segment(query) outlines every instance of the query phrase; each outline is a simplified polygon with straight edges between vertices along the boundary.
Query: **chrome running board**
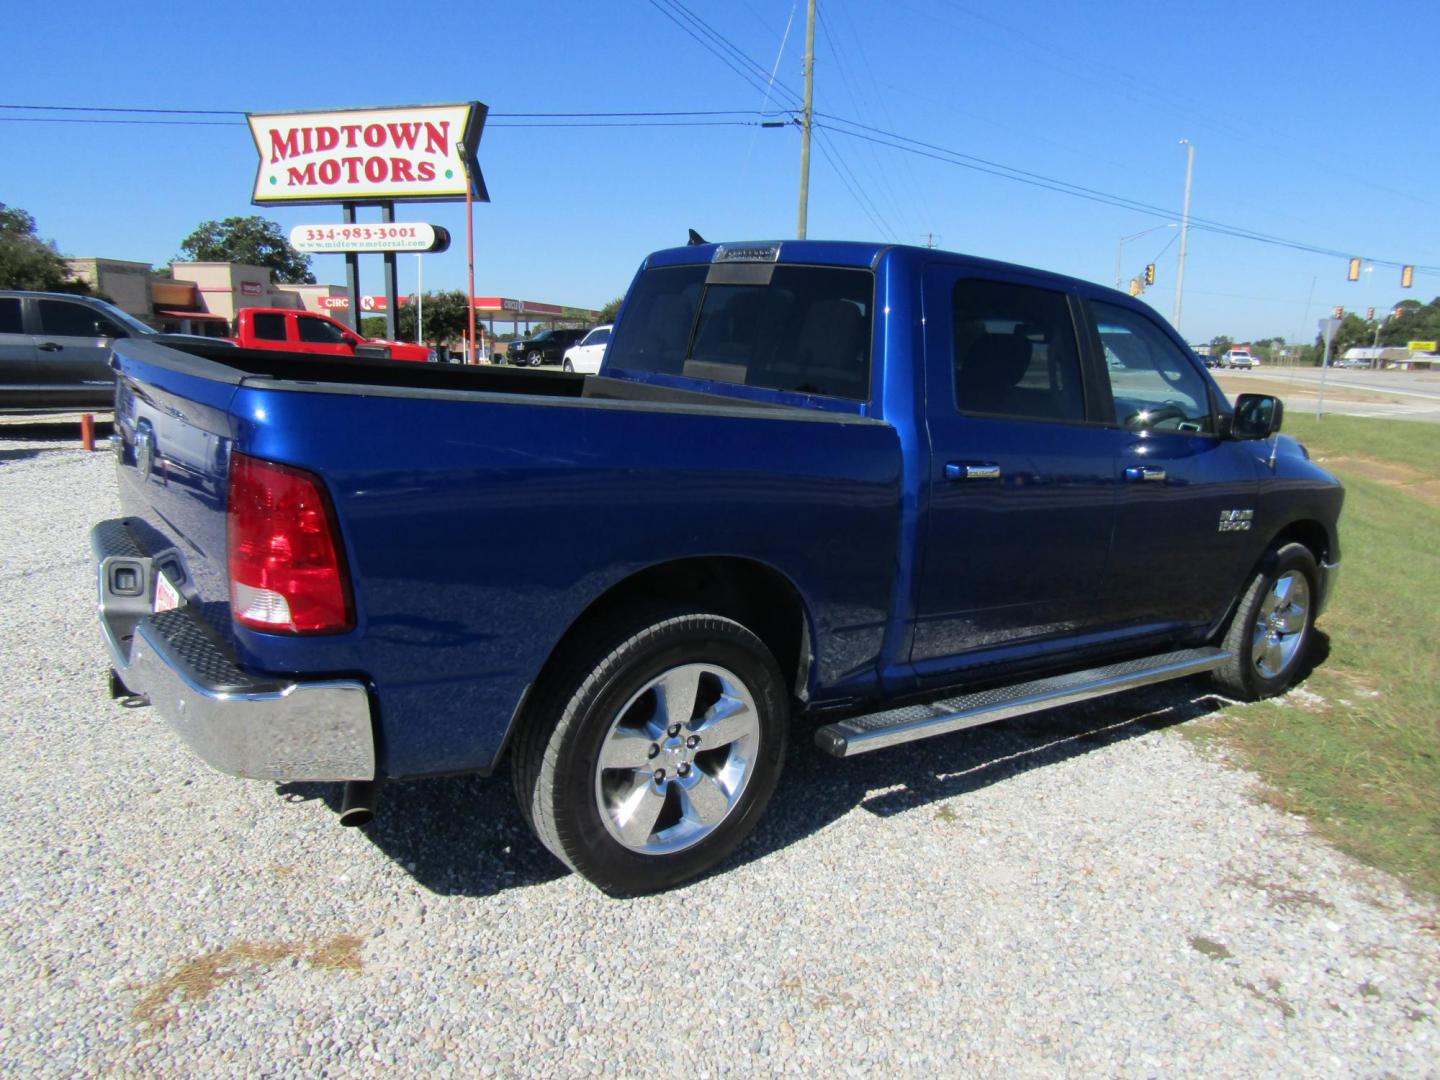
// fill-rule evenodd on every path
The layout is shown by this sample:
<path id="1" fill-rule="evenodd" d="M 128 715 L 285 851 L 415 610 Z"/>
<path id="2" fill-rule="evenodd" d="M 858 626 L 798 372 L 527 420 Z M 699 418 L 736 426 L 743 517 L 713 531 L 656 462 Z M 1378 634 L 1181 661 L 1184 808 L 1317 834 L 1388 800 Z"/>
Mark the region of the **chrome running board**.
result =
<path id="1" fill-rule="evenodd" d="M 838 721 L 818 729 L 814 740 L 819 748 L 836 757 L 850 756 L 1144 686 L 1214 670 L 1231 658 L 1231 653 L 1215 647 L 1188 649 L 954 697 L 926 704 L 906 706 Z"/>

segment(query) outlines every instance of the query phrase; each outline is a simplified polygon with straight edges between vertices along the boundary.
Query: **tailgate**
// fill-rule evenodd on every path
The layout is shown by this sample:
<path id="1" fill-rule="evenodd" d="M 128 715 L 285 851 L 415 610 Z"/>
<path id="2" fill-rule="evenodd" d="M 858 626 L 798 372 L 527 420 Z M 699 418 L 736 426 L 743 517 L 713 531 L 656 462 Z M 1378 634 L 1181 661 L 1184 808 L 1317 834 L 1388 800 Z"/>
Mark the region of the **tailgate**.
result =
<path id="1" fill-rule="evenodd" d="M 226 410 L 243 374 L 224 365 L 149 343 L 122 340 L 117 342 L 112 363 L 117 372 L 114 447 L 117 455 L 121 500 L 134 541 L 177 590 L 227 642 L 231 640 L 226 553 L 226 489 L 234 423 Z"/>

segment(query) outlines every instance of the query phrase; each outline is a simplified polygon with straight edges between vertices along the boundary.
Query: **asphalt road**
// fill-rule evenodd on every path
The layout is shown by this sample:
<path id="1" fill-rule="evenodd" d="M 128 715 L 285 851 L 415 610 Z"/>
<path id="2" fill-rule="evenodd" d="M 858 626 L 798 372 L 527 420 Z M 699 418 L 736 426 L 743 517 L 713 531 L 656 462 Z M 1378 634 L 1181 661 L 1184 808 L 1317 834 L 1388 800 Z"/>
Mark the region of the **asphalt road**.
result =
<path id="1" fill-rule="evenodd" d="M 1332 369 L 1324 374 L 1323 413 L 1440 423 L 1440 372 L 1386 371 Z M 1251 372 L 1213 371 L 1222 388 L 1231 396 L 1248 391 L 1280 393 L 1288 409 L 1313 412 L 1321 401 L 1321 370 L 1309 368 L 1263 368 Z"/>

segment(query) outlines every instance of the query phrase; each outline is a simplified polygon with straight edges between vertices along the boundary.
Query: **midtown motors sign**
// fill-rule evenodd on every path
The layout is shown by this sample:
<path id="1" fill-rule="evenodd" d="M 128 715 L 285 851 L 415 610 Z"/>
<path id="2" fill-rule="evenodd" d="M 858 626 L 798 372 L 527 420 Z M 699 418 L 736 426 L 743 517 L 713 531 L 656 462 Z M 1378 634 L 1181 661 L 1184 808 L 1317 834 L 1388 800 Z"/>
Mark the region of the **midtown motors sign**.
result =
<path id="1" fill-rule="evenodd" d="M 488 107 L 476 102 L 465 104 L 397 107 L 312 113 L 251 114 L 247 117 L 260 159 L 252 199 L 255 204 L 287 203 L 291 204 L 461 200 L 465 197 L 468 176 L 476 200 L 489 201 L 475 155 Z"/>

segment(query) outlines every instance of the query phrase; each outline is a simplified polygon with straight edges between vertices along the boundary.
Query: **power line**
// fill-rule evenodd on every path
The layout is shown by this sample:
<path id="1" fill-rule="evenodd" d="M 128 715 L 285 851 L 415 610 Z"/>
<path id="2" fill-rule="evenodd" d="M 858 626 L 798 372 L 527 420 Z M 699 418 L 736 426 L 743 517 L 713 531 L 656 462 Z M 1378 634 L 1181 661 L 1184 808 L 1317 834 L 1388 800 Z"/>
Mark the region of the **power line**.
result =
<path id="1" fill-rule="evenodd" d="M 489 112 L 489 118 L 649 118 L 700 117 L 744 115 L 789 115 L 789 110 L 730 109 L 726 110 L 686 110 L 601 112 L 591 111 L 569 112 Z M 190 109 L 135 107 L 20 104 L 0 104 L 0 109 L 56 112 L 118 113 L 184 115 L 222 115 L 244 117 L 250 114 L 241 110 Z"/>
<path id="2" fill-rule="evenodd" d="M 531 129 L 563 128 L 722 127 L 738 126 L 762 127 L 773 117 L 789 115 L 782 113 L 763 114 L 751 113 L 754 119 L 620 119 L 624 114 L 593 114 L 590 119 L 548 120 L 533 122 L 513 122 L 504 120 L 488 123 L 486 128 L 508 128 Z M 0 117 L 0 123 L 37 123 L 166 126 L 213 126 L 234 128 L 248 126 L 242 121 L 201 120 L 93 117 Z M 658 117 L 666 114 L 650 114 Z M 568 114 L 582 116 L 586 114 Z"/>
<path id="3" fill-rule="evenodd" d="M 796 108 L 802 104 L 800 96 L 747 54 L 728 37 L 713 27 L 679 0 L 647 0 L 658 10 L 750 84 L 765 93 L 767 101 L 771 90 L 778 89 Z M 895 235 L 894 231 L 856 178 L 839 147 L 831 144 L 827 151 L 822 144 L 822 151 L 859 207 L 881 234 Z"/>
<path id="4" fill-rule="evenodd" d="M 829 114 L 821 114 L 850 127 L 838 127 L 831 124 L 816 124 L 827 130 L 957 166 L 1114 207 L 1170 219 L 1181 216 L 1174 210 L 995 162 L 931 143 L 875 128 Z M 1336 258 L 1350 258 L 1350 253 L 1293 240 L 1191 215 L 1191 227 L 1214 233 Z M 1406 264 L 1396 260 L 1366 258 L 1369 263 L 1398 269 Z M 1440 272 L 1440 267 L 1417 265 L 1416 269 L 1428 272 Z"/>
<path id="5" fill-rule="evenodd" d="M 816 116 L 836 123 L 815 123 L 816 128 L 1039 188 L 1130 211 L 1171 219 L 1179 215 L 1171 209 L 1021 169 L 818 110 Z M 776 117 L 793 117 L 793 110 L 749 110 L 739 109 L 612 112 L 490 113 L 500 121 L 488 126 L 517 128 L 684 127 L 757 126 Z M 130 117 L 0 116 L 0 123 L 74 123 L 120 125 L 210 126 L 245 126 L 241 120 L 158 119 L 151 116 L 246 116 L 241 110 L 22 104 L 0 104 L 0 109 L 45 112 L 128 113 Z M 1191 216 L 1191 227 L 1216 234 L 1323 256 L 1349 259 L 1352 253 L 1277 236 L 1207 218 Z M 894 231 L 875 219 L 881 216 L 872 201 L 867 209 L 860 184 L 832 142 L 825 154 L 858 205 L 881 233 Z M 1413 265 L 1418 273 L 1440 273 L 1440 266 L 1405 263 L 1395 260 L 1366 257 L 1371 264 L 1391 268 Z M 711 30 L 729 50 L 762 73 L 766 82 L 756 88 L 768 92 L 770 76 L 724 37 Z M 653 0 L 648 0 L 720 59 L 719 47 L 698 36 Z M 777 79 L 773 84 L 794 100 L 794 92 Z M 704 23 L 675 0 L 669 0 L 698 23 Z M 739 61 L 727 61 L 734 71 Z"/>
<path id="6" fill-rule="evenodd" d="M 835 36 L 829 30 L 828 21 L 817 5 L 817 23 L 823 39 L 833 58 L 840 85 L 848 97 L 856 115 L 861 113 L 861 107 L 852 85 L 852 80 L 847 74 L 845 62 L 839 50 Z M 905 210 L 890 179 L 888 171 L 881 163 L 878 152 L 873 146 L 867 146 L 863 158 L 870 168 L 870 172 L 878 181 L 873 190 L 885 195 L 897 221 L 905 218 Z M 909 161 L 903 157 L 900 161 Z"/>

